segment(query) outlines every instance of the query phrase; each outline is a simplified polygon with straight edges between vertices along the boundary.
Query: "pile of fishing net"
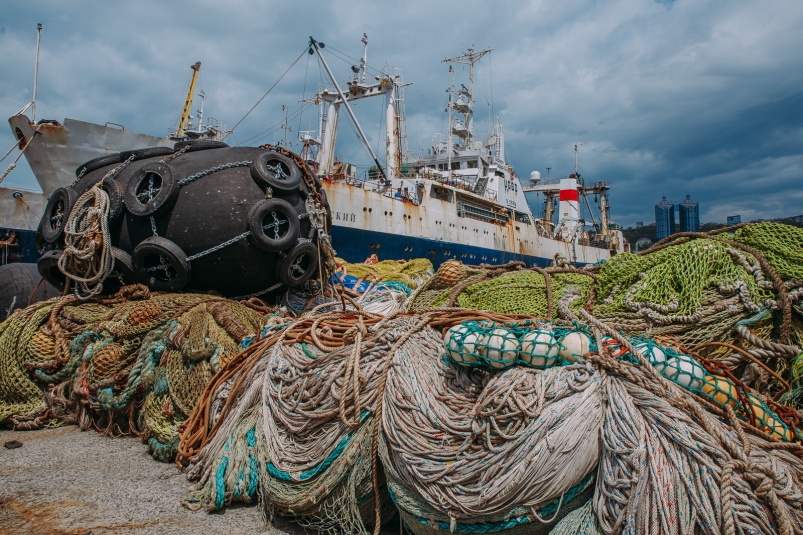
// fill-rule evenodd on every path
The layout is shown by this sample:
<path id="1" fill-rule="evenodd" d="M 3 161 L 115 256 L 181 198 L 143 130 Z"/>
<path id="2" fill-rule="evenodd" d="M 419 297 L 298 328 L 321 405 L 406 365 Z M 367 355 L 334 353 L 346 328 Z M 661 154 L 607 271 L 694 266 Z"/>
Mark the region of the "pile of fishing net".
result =
<path id="1" fill-rule="evenodd" d="M 319 282 L 313 281 L 302 287 L 288 290 L 281 303 L 287 310 L 297 315 L 301 315 L 313 308 L 326 302 L 340 302 L 342 296 L 354 301 L 347 303 L 347 307 L 352 309 L 359 307 L 365 311 L 385 315 L 391 314 L 405 309 L 407 301 L 413 292 L 433 276 L 433 264 L 427 259 L 413 259 L 408 261 L 378 260 L 352 264 L 337 258 L 337 269 L 331 276 L 330 284 L 321 292 Z"/>
<path id="2" fill-rule="evenodd" d="M 792 411 L 735 382 L 713 362 L 685 349 L 678 340 L 625 336 L 582 308 L 575 310 L 565 300 L 557 304 L 561 320 L 460 309 L 439 309 L 383 317 L 358 310 L 331 311 L 326 306 L 262 338 L 236 357 L 209 384 L 184 429 L 177 459 L 199 483 L 185 504 L 215 510 L 233 502 L 260 500 L 266 519 L 280 514 L 327 533 L 362 533 L 395 520 L 415 534 L 478 533 L 800 533 L 803 522 L 803 429 L 788 420 Z"/>
<path id="3" fill-rule="evenodd" d="M 621 253 L 600 265 L 586 268 L 556 267 L 525 269 L 522 263 L 511 263 L 505 266 L 466 266 L 454 261 L 443 264 L 436 274 L 411 296 L 408 306 L 412 311 L 435 307 L 458 307 L 548 318 L 557 317 L 561 305 L 576 313 L 583 308 L 616 329 L 630 336 L 672 337 L 685 347 L 698 350 L 701 355 L 722 362 L 742 382 L 771 396 L 781 394 L 784 402 L 799 408 L 803 406 L 803 279 L 803 229 L 776 223 L 760 223 L 742 226 L 730 234 L 679 233 L 638 254 Z M 723 343 L 747 350 L 737 353 Z"/>
<path id="4" fill-rule="evenodd" d="M 74 423 L 85 429 L 93 427 L 109 435 L 135 434 L 147 440 L 153 457 L 163 461 L 172 461 L 178 445 L 177 427 L 192 411 L 207 382 L 241 349 L 242 343 L 279 317 L 265 317 L 270 311 L 258 305 L 250 306 L 210 295 L 192 294 L 151 294 L 144 286 L 128 286 L 115 296 L 80 300 L 68 297 L 53 299 L 18 311 L 0 325 L 0 421 L 17 429 L 28 429 Z"/>

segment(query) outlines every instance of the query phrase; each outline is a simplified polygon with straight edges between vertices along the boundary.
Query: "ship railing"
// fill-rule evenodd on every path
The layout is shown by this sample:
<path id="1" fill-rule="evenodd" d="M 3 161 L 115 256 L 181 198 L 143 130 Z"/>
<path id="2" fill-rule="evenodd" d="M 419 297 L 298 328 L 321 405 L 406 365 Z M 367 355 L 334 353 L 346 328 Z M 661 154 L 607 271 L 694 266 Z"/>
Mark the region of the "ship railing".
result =
<path id="1" fill-rule="evenodd" d="M 486 189 L 483 194 L 484 197 L 495 202 L 496 202 L 498 197 L 497 192 L 496 190 L 490 189 Z"/>

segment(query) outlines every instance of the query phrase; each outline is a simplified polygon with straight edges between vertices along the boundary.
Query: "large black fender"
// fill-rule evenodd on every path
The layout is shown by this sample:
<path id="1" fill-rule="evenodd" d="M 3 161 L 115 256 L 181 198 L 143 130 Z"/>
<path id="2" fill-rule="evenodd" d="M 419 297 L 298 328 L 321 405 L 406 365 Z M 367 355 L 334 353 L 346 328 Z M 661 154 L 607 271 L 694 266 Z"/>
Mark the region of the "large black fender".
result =
<path id="1" fill-rule="evenodd" d="M 138 280 L 152 289 L 157 291 L 176 292 L 182 290 L 190 280 L 191 272 L 191 266 L 184 251 L 173 242 L 165 238 L 156 235 L 146 239 L 135 247 L 132 258 L 134 271 Z"/>
<path id="2" fill-rule="evenodd" d="M 302 178 L 301 171 L 292 159 L 275 151 L 267 151 L 258 155 L 252 162 L 250 168 L 251 176 L 258 185 L 270 187 L 281 192 L 290 192 L 298 188 Z"/>
<path id="3" fill-rule="evenodd" d="M 13 263 L 0 266 L 0 321 L 4 320 L 14 310 L 24 308 L 29 305 L 55 297 L 59 296 L 59 290 L 47 282 L 42 280 L 36 263 Z"/>
<path id="4" fill-rule="evenodd" d="M 78 198 L 78 193 L 71 188 L 58 188 L 50 197 L 46 205 L 41 223 L 42 238 L 49 243 L 54 243 L 62 237 L 64 228 L 70 213 L 74 205 Z"/>
<path id="5" fill-rule="evenodd" d="M 173 149 L 166 147 L 152 147 L 140 149 L 123 151 L 120 153 L 121 157 L 121 161 L 126 161 L 132 156 L 134 156 L 134 161 L 163 156 L 167 156 L 173 154 Z"/>
<path id="6" fill-rule="evenodd" d="M 122 216 L 125 212 L 124 197 L 125 191 L 118 181 L 111 177 L 107 177 L 103 181 L 100 187 L 107 194 L 109 201 L 109 209 L 108 218 L 110 223 L 116 223 Z"/>
<path id="7" fill-rule="evenodd" d="M 259 201 L 252 206 L 248 215 L 248 228 L 255 245 L 266 252 L 277 252 L 285 249 L 294 244 L 299 235 L 300 225 L 297 212 L 289 202 L 280 198 L 272 198 Z"/>
<path id="8" fill-rule="evenodd" d="M 60 271 L 58 264 L 59 260 L 64 252 L 60 250 L 52 250 L 44 253 L 37 263 L 38 272 L 45 281 L 60 292 L 64 290 L 68 278 Z"/>
<path id="9" fill-rule="evenodd" d="M 88 161 L 78 167 L 75 172 L 76 176 L 80 177 L 100 168 L 120 163 L 125 160 L 121 157 L 121 153 L 114 153 L 106 155 Z"/>
<path id="10" fill-rule="evenodd" d="M 151 162 L 140 167 L 131 177 L 125 189 L 125 204 L 128 211 L 132 214 L 139 217 L 156 216 L 170 209 L 177 199 L 180 188 L 176 174 L 170 165 L 160 162 Z"/>
<path id="11" fill-rule="evenodd" d="M 318 258 L 319 254 L 318 249 L 313 243 L 307 240 L 299 240 L 298 244 L 286 254 L 281 262 L 277 264 L 276 270 L 276 274 L 281 283 L 289 287 L 296 287 L 306 282 L 316 273 L 318 266 Z"/>
<path id="12" fill-rule="evenodd" d="M 230 146 L 224 142 L 213 140 L 188 140 L 175 143 L 174 146 L 174 151 L 178 151 L 182 149 L 187 148 L 186 152 L 194 152 L 204 150 L 219 148 L 226 148 Z"/>

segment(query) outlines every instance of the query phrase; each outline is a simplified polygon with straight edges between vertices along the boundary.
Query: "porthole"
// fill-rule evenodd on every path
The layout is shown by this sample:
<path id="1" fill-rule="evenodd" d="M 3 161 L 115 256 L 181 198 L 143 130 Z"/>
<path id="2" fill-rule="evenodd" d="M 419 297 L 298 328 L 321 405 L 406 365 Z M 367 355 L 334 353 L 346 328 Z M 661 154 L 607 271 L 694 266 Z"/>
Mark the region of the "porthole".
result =
<path id="1" fill-rule="evenodd" d="M 368 210 L 365 206 L 363 209 L 364 213 L 365 212 Z"/>

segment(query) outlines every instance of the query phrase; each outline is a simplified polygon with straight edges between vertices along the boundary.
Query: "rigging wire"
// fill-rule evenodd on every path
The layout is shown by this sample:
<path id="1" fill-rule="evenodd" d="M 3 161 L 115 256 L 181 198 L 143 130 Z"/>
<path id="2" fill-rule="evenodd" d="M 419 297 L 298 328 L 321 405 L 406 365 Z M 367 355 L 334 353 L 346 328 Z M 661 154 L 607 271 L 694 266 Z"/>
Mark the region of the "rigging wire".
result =
<path id="1" fill-rule="evenodd" d="M 169 123 L 167 128 L 168 132 L 172 126 L 177 124 L 180 117 L 189 87 L 191 77 L 192 73 L 191 72 L 186 75 L 185 80 L 183 87 L 185 88 L 183 93 L 180 97 L 180 99 L 177 104 L 173 109 L 169 117 Z"/>
<path id="2" fill-rule="evenodd" d="M 306 63 L 305 72 L 304 84 L 302 94 L 302 103 L 306 98 L 306 88 L 308 75 L 309 65 L 309 56 L 308 54 Z M 304 107 L 302 105 L 302 112 L 299 117 L 299 121 L 297 129 L 297 136 L 300 136 L 301 126 L 302 126 L 303 112 Z"/>
<path id="3" fill-rule="evenodd" d="M 261 140 L 280 130 L 285 123 L 285 119 L 276 120 L 262 131 L 252 134 L 241 142 L 237 144 L 239 146 Z M 301 106 L 288 115 L 287 120 L 294 120 L 302 114 L 305 109 L 309 107 L 312 103 L 303 103 Z"/>
<path id="4" fill-rule="evenodd" d="M 302 53 L 298 57 L 279 78 L 258 101 L 254 105 L 235 125 L 229 132 L 229 136 L 262 101 L 281 81 L 285 76 L 297 63 L 307 52 L 307 48 L 306 45 Z"/>
<path id="5" fill-rule="evenodd" d="M 328 44 L 325 50 L 338 59 L 347 63 L 353 64 L 352 62 L 360 63 L 361 59 L 355 58 L 337 49 Z M 368 66 L 366 65 L 368 71 L 372 71 L 376 74 L 382 74 L 382 71 Z M 346 59 L 337 57 L 335 53 L 339 54 L 352 61 L 346 61 Z"/>

